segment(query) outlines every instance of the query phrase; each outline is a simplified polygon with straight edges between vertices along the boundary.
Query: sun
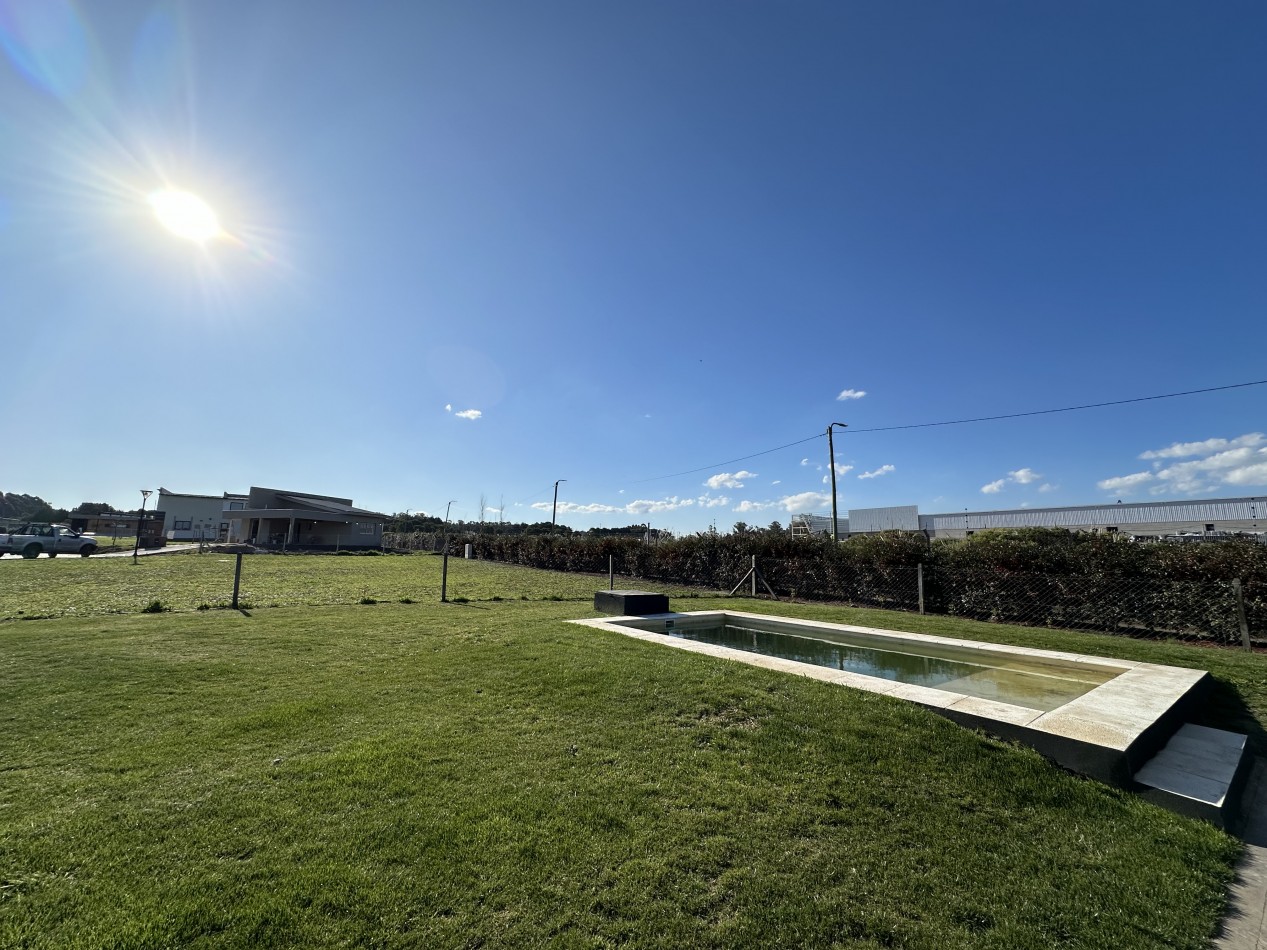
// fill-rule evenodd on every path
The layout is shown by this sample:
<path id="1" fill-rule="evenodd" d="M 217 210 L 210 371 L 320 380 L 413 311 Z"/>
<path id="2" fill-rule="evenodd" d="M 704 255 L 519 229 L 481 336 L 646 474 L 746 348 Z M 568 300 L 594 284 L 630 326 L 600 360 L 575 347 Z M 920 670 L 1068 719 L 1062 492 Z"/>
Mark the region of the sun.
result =
<path id="1" fill-rule="evenodd" d="M 178 236 L 201 244 L 223 233 L 214 210 L 202 199 L 191 193 L 174 189 L 164 189 L 150 195 L 149 202 L 157 218 L 165 227 Z"/>

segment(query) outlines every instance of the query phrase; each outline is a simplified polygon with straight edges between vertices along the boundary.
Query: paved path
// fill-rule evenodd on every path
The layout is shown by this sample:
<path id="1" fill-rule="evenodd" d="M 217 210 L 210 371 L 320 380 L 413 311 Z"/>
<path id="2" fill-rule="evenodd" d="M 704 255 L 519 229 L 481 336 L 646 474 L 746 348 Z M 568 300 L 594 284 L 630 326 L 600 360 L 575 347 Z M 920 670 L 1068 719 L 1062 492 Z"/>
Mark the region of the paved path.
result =
<path id="1" fill-rule="evenodd" d="M 149 556 L 174 553 L 198 549 L 198 543 L 188 544 L 170 544 L 162 548 L 150 549 L 142 549 L 136 553 L 140 556 Z M 106 550 L 91 557 L 94 559 L 112 557 L 133 557 L 133 552 L 131 548 L 114 551 Z M 0 559 L 20 560 L 24 558 L 19 554 L 0 555 Z M 58 559 L 80 559 L 79 554 L 58 554 Z M 41 554 L 39 558 L 48 559 L 48 554 Z"/>
<path id="2" fill-rule="evenodd" d="M 1245 853 L 1237 869 L 1237 878 L 1230 890 L 1229 906 L 1223 922 L 1222 931 L 1214 943 L 1215 950 L 1267 950 L 1267 838 L 1267 759 L 1259 759 L 1255 763 L 1243 794 L 1243 811 L 1247 821 L 1242 836 L 1246 844 Z"/>

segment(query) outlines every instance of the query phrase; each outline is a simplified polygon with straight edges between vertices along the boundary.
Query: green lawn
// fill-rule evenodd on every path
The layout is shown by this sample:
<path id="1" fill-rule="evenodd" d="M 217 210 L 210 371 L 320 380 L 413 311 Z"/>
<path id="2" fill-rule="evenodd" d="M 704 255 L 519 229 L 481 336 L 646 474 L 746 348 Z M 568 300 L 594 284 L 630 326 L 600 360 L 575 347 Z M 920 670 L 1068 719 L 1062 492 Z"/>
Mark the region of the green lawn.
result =
<path id="1" fill-rule="evenodd" d="M 139 612 L 155 598 L 176 611 L 229 605 L 233 589 L 235 557 L 228 554 L 191 552 L 128 558 L 25 560 L 10 557 L 0 561 L 0 620 L 44 617 Z M 244 557 L 239 600 L 260 607 L 277 606 L 357 604 L 365 597 L 383 601 L 440 599 L 442 557 L 422 554 L 371 556 L 252 555 Z M 484 601 L 518 599 L 591 601 L 595 590 L 607 587 L 607 577 L 562 574 L 492 563 L 449 558 L 448 597 Z M 675 585 L 656 587 L 678 596 L 699 596 L 699 591 Z M 626 577 L 616 585 L 633 583 Z"/>
<path id="2" fill-rule="evenodd" d="M 0 947 L 520 946 L 1203 947 L 1216 925 L 1239 844 L 1223 833 L 1056 768 L 1034 753 L 975 734 L 910 704 L 565 624 L 590 607 L 547 597 L 590 598 L 596 580 L 451 561 L 461 605 L 438 603 L 438 558 L 247 558 L 258 604 L 344 599 L 346 605 L 196 612 L 225 566 L 209 554 L 125 562 L 3 562 L 0 582 L 19 577 L 40 606 L 18 607 L 13 584 L 0 583 L 0 613 L 124 610 L 128 613 L 0 623 Z M 1262 657 L 879 612 L 702 599 L 682 607 L 737 607 L 1082 650 L 1218 667 L 1238 716 L 1261 724 L 1266 665 Z M 154 596 L 184 611 L 144 616 L 136 611 Z M 355 604 L 361 596 L 420 603 Z"/>

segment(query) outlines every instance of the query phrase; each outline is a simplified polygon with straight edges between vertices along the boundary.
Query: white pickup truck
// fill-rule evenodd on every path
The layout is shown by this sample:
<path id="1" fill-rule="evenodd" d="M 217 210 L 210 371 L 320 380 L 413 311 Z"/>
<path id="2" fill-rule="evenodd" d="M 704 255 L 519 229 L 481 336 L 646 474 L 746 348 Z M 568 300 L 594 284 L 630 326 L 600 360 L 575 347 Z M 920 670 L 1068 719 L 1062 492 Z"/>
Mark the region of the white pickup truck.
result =
<path id="1" fill-rule="evenodd" d="M 0 534 L 0 554 L 9 553 L 20 554 L 25 558 L 37 558 L 42 552 L 54 558 L 59 554 L 77 554 L 86 557 L 96 553 L 98 546 L 95 537 L 83 534 L 65 525 L 42 523 L 29 523 L 6 534 Z"/>

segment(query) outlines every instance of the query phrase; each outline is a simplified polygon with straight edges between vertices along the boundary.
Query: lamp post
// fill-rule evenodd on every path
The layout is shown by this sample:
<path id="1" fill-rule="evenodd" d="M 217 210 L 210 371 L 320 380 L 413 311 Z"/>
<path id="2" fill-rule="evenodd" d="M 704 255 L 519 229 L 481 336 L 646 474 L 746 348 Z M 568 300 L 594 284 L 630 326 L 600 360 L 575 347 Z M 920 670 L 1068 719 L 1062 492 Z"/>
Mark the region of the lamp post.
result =
<path id="1" fill-rule="evenodd" d="M 833 427 L 845 428 L 848 424 L 833 422 L 828 426 L 826 431 L 829 443 L 829 460 L 832 496 L 832 529 L 834 541 L 839 542 L 838 525 L 836 471 L 834 456 Z"/>
<path id="2" fill-rule="evenodd" d="M 554 499 L 552 515 L 552 534 L 556 525 L 557 515 L 557 509 L 558 487 L 561 482 L 565 482 L 567 479 L 560 479 L 555 481 L 554 486 Z"/>
<path id="3" fill-rule="evenodd" d="M 145 505 L 152 490 L 140 490 L 143 497 L 143 502 L 137 524 L 137 534 L 134 549 L 134 565 L 138 564 L 138 555 L 142 528 L 144 520 L 145 509 Z"/>

